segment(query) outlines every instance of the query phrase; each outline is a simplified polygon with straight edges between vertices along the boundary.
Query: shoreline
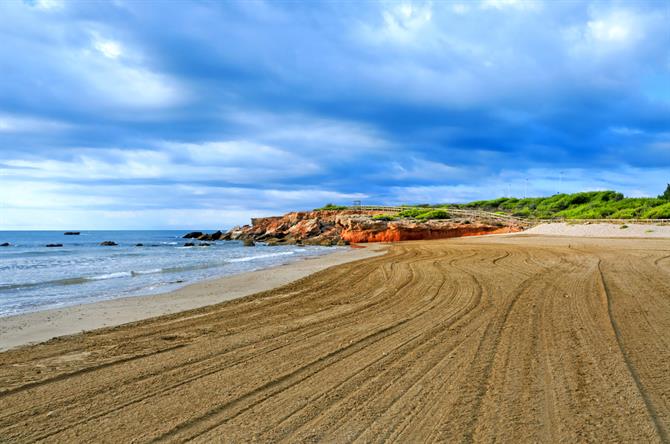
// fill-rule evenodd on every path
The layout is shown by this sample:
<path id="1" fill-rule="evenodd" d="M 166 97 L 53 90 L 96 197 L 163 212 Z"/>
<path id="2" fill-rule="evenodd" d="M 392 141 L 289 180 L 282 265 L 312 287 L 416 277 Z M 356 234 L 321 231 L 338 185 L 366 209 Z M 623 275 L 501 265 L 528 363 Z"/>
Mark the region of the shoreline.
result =
<path id="1" fill-rule="evenodd" d="M 0 352 L 21 346 L 37 344 L 58 337 L 71 335 L 106 327 L 111 327 L 215 304 L 243 297 L 282 286 L 330 267 L 383 254 L 386 249 L 386 244 L 372 244 L 362 248 L 352 248 L 346 251 L 338 251 L 320 256 L 306 258 L 293 262 L 264 269 L 196 282 L 172 291 L 151 295 L 131 296 L 59 308 L 49 309 L 9 316 L 0 318 Z"/>

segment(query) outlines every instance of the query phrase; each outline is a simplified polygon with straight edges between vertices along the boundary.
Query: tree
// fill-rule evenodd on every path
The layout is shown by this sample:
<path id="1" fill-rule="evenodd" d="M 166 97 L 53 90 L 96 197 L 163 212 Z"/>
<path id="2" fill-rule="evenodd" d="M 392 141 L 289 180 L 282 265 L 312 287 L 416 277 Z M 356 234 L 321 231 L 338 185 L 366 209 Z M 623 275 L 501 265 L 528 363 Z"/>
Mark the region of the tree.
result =
<path id="1" fill-rule="evenodd" d="M 667 184 L 667 186 L 663 194 L 659 195 L 658 198 L 666 200 L 670 200 L 670 184 Z"/>

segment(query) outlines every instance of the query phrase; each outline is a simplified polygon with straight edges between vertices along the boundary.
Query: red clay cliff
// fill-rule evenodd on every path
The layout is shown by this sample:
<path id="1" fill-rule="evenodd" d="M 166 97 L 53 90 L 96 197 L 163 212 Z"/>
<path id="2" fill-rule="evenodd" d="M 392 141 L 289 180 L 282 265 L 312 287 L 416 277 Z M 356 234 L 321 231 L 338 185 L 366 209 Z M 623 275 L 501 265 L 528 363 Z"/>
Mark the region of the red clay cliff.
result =
<path id="1" fill-rule="evenodd" d="M 237 240 L 249 240 L 264 242 L 271 244 L 296 244 L 345 245 L 351 243 L 380 242 L 389 242 L 409 240 L 441 239 L 456 237 L 515 232 L 524 230 L 522 226 L 510 222 L 497 220 L 457 219 L 446 219 L 419 221 L 412 219 L 399 218 L 394 220 L 381 220 L 372 218 L 381 211 L 351 210 L 323 210 L 321 211 L 297 212 L 288 213 L 283 216 L 259 218 L 252 219 L 252 224 L 234 228 L 223 235 L 220 239 Z"/>

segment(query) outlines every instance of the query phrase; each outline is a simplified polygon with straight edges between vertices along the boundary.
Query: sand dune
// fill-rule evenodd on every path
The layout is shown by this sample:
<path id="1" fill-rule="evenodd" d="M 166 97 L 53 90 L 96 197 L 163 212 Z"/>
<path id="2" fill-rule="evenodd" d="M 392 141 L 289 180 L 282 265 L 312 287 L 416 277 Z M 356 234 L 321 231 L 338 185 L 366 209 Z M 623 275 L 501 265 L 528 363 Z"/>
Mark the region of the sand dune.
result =
<path id="1" fill-rule="evenodd" d="M 69 338 L 0 354 L 0 441 L 116 442 L 247 441 L 276 442 L 379 442 L 468 441 L 483 442 L 667 442 L 670 425 L 670 240 L 545 238 L 529 236 L 478 238 L 403 243 L 392 246 L 387 255 L 334 267 L 278 289 L 223 304 Z"/>

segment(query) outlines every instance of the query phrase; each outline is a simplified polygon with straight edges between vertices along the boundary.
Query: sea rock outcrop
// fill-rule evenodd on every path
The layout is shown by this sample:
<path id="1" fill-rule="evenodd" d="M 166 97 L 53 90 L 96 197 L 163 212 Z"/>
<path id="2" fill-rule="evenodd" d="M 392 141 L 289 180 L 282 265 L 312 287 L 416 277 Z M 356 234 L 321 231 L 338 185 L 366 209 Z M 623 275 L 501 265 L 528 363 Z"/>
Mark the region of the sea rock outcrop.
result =
<path id="1" fill-rule="evenodd" d="M 63 247 L 63 244 L 57 243 L 59 244 L 55 244 L 51 243 L 53 244 L 47 244 L 46 247 L 51 248 Z"/>
<path id="2" fill-rule="evenodd" d="M 195 239 L 205 241 L 215 241 L 220 240 L 224 237 L 224 233 L 221 231 L 217 231 L 213 233 L 209 234 L 197 231 L 185 234 L 182 238 L 187 239 Z"/>
<path id="3" fill-rule="evenodd" d="M 101 246 L 118 246 L 118 244 L 116 242 L 112 241 L 104 241 L 99 244 Z"/>
<path id="4" fill-rule="evenodd" d="M 70 231 L 66 232 L 64 232 L 64 235 L 68 235 L 72 236 L 76 235 L 80 235 L 80 232 Z"/>
<path id="5" fill-rule="evenodd" d="M 333 211 L 292 212 L 282 216 L 251 219 L 251 225 L 236 227 L 224 234 L 220 239 L 265 242 L 269 245 L 294 244 L 317 245 L 346 245 L 350 243 L 381 242 L 390 242 L 410 240 L 440 239 L 456 237 L 523 231 L 523 226 L 508 221 L 494 220 L 439 219 L 422 221 L 406 218 L 394 219 L 374 218 L 380 211 L 353 210 Z"/>
<path id="6" fill-rule="evenodd" d="M 9 247 L 10 245 L 10 243 L 6 242 L 2 243 L 0 243 L 0 247 Z"/>

